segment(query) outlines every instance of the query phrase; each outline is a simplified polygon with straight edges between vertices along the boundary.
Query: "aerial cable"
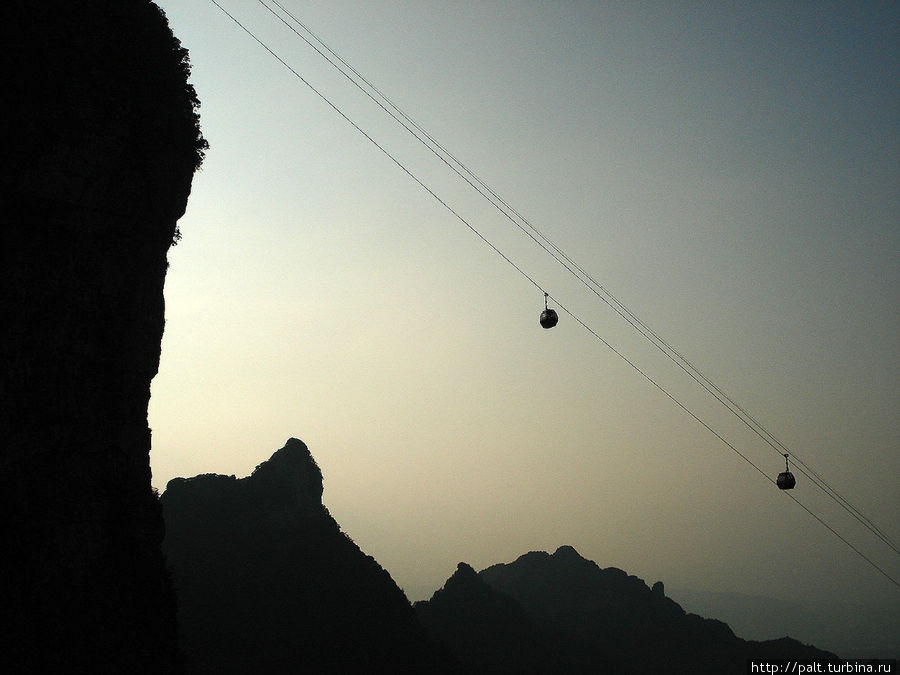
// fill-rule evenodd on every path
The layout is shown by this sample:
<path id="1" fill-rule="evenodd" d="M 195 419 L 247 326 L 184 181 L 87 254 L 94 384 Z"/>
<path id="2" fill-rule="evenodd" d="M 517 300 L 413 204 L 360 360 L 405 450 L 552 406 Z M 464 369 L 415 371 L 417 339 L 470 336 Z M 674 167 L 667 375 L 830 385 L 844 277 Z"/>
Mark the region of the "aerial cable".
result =
<path id="1" fill-rule="evenodd" d="M 217 0 L 209 0 L 255 41 L 284 66 L 316 95 L 387 157 L 415 182 L 436 200 L 497 254 L 515 269 L 543 294 L 544 290 L 539 283 L 488 239 L 483 235 L 470 223 L 392 154 L 388 150 L 357 124 L 335 104 L 291 66 L 235 17 L 221 6 Z"/>
<path id="2" fill-rule="evenodd" d="M 572 311 L 556 299 L 549 296 L 567 314 L 604 345 L 668 398 L 677 406 L 722 442 L 741 458 L 759 472 L 768 481 L 774 483 L 770 476 L 723 436 L 692 411 L 636 364 L 599 334 Z"/>
<path id="3" fill-rule="evenodd" d="M 770 477 L 732 444 L 685 406 L 637 365 L 589 326 L 579 317 L 541 288 L 537 282 L 464 219 L 435 193 L 416 177 L 384 148 L 357 125 L 334 104 L 317 90 L 313 86 L 236 19 L 223 9 L 227 15 L 255 40 L 274 56 L 303 82 L 342 116 L 347 121 L 400 167 L 403 171 L 409 175 L 487 244 L 508 263 L 540 290 L 544 293 L 546 309 L 548 299 L 553 299 L 557 305 L 592 335 L 646 379 L 689 415 L 703 426 L 759 472 L 769 481 L 773 482 Z M 299 21 L 279 4 L 277 0 L 272 1 L 277 5 L 302 25 Z M 263 6 L 272 11 L 262 0 L 258 0 Z M 222 9 L 216 0 L 210 0 L 215 4 Z M 308 40 L 300 36 L 305 41 L 310 44 Z"/>
<path id="4" fill-rule="evenodd" d="M 524 228 L 500 205 L 495 202 L 482 188 L 499 199 L 497 195 L 479 178 L 467 168 L 420 126 L 398 107 L 394 104 L 376 87 L 338 55 L 298 19 L 275 0 L 273 2 L 311 36 L 377 94 L 394 112 L 387 107 L 348 73 L 306 37 L 300 33 L 262 0 L 256 0 L 261 5 L 337 70 L 357 88 L 422 144 L 434 155 L 478 193 L 487 200 L 537 245 L 571 273 L 577 276 L 558 255 L 535 235 Z M 471 180 L 462 174 L 460 168 L 471 176 Z M 587 284 L 584 280 L 580 279 L 582 283 Z M 428 139 L 429 143 L 422 136 Z"/>
<path id="5" fill-rule="evenodd" d="M 785 495 L 789 497 L 804 510 L 860 556 L 864 560 L 896 586 L 900 589 L 900 582 L 889 575 L 886 571 L 865 555 L 855 546 L 840 534 L 833 528 L 790 493 L 784 492 Z"/>
<path id="6" fill-rule="evenodd" d="M 760 473 L 769 482 L 776 483 L 768 474 L 702 419 L 678 400 L 672 394 L 586 324 L 583 320 L 554 298 L 557 305 L 566 313 L 597 339 L 618 356 L 682 410 Z M 793 501 L 855 552 L 859 556 L 893 584 L 900 589 L 900 582 L 889 575 L 885 570 L 864 554 L 855 546 L 793 495 L 785 492 Z"/>
<path id="7" fill-rule="evenodd" d="M 770 482 L 776 483 L 768 474 L 743 453 L 733 444 L 715 430 L 701 418 L 683 404 L 672 394 L 656 381 L 635 363 L 613 346 L 558 300 L 551 297 L 561 309 L 638 373 L 688 415 L 718 439 Z M 783 492 L 805 511 L 850 548 L 859 556 L 894 585 L 900 588 L 900 582 L 892 577 L 884 569 L 863 553 L 855 546 L 809 508 L 790 493 Z"/>
<path id="8" fill-rule="evenodd" d="M 257 0 L 261 5 L 337 70 L 350 82 L 406 130 L 547 253 L 691 378 L 768 445 L 779 455 L 788 452 L 794 459 L 797 470 L 867 529 L 895 552 L 900 553 L 900 548 L 866 516 L 841 495 L 799 457 L 785 446 L 752 415 L 705 375 L 689 360 L 651 328 L 539 229 L 504 199 L 474 172 L 400 108 L 384 93 L 331 47 L 278 0 L 270 0 L 276 6 L 319 45 L 321 49 L 263 1 Z"/>
<path id="9" fill-rule="evenodd" d="M 324 94 L 316 88 L 216 0 L 210 0 L 213 4 L 314 93 L 420 186 L 506 262 L 547 297 L 551 298 L 534 278 L 489 240 L 383 146 L 357 124 Z M 774 482 L 767 473 L 754 463 L 731 443 L 683 404 L 672 394 L 654 380 L 645 372 L 591 328 L 579 317 L 556 300 L 558 306 L 597 339 L 634 369 L 671 400 L 680 408 L 754 468 L 770 482 Z M 791 498 L 845 543 L 863 559 L 900 588 L 900 583 L 893 579 L 882 569 L 809 509 L 791 495 Z"/>

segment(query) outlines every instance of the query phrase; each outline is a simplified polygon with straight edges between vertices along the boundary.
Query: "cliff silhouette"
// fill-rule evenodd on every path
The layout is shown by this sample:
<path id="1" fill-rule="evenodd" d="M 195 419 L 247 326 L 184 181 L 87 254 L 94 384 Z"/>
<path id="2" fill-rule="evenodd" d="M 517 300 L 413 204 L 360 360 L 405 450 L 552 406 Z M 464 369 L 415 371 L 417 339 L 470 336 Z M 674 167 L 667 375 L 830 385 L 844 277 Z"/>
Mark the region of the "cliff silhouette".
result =
<path id="1" fill-rule="evenodd" d="M 151 380 L 157 372 L 164 321 L 163 289 L 167 249 L 178 236 L 176 222 L 185 209 L 193 174 L 207 145 L 199 130 L 196 93 L 188 83 L 188 55 L 169 29 L 164 13 L 148 0 L 93 0 L 89 2 L 6 0 L 0 7 L 1 70 L 4 86 L 5 135 L 0 172 L 0 266 L 5 276 L 0 297 L 6 321 L 0 344 L 4 367 L 0 373 L 0 463 L 0 508 L 4 514 L 0 638 L 0 664 L 6 672 L 172 672 L 180 669 L 173 599 L 160 548 L 164 530 L 159 504 L 150 487 L 148 404 Z"/>
<path id="2" fill-rule="evenodd" d="M 322 503 L 322 474 L 305 445 L 293 437 L 247 478 L 211 474 L 171 480 L 161 498 L 166 522 L 164 549 L 172 570 L 189 672 L 196 673 L 347 673 L 450 672 L 450 663 L 429 640 L 406 597 L 383 568 L 345 535 Z"/>
<path id="3" fill-rule="evenodd" d="M 661 581 L 649 588 L 643 581 L 616 568 L 602 568 L 579 555 L 573 547 L 563 545 L 553 555 L 543 552 L 529 552 L 511 563 L 494 565 L 476 574 L 464 564 L 430 600 L 416 603 L 415 609 L 428 630 L 451 649 L 471 672 L 512 673 L 694 673 L 699 672 L 746 673 L 746 659 L 835 660 L 835 655 L 787 638 L 762 642 L 745 641 L 735 636 L 726 623 L 686 613 L 678 604 L 666 597 Z M 485 605 L 498 607 L 498 597 L 506 597 L 506 618 L 520 628 L 511 632 L 497 619 L 486 623 L 482 620 Z M 539 652 L 542 666 L 534 669 L 525 654 Z M 484 630 L 472 631 L 472 626 L 482 626 Z"/>

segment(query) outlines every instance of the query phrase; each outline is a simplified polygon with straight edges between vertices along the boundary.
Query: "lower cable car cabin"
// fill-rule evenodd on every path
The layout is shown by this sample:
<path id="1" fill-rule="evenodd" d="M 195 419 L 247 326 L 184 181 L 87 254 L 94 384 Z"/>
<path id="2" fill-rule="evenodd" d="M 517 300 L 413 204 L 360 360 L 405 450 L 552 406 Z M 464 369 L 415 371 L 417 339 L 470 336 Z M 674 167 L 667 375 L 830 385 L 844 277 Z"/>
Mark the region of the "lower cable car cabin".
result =
<path id="1" fill-rule="evenodd" d="M 776 481 L 777 487 L 782 490 L 789 490 L 794 488 L 796 484 L 795 476 L 790 472 L 788 464 L 788 454 L 785 454 L 786 470 L 778 475 Z"/>

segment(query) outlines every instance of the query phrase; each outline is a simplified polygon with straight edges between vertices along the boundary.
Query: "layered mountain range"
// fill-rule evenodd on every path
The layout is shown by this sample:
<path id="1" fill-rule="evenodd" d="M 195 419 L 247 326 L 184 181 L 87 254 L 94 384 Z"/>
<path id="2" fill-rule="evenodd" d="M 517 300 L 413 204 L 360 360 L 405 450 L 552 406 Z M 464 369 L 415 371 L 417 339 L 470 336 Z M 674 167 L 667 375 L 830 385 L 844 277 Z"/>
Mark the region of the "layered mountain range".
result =
<path id="1" fill-rule="evenodd" d="M 173 576 L 189 673 L 280 672 L 567 673 L 745 672 L 747 659 L 829 660 L 837 656 L 787 638 L 762 642 L 741 640 L 724 623 L 690 614 L 666 596 L 661 581 L 651 586 L 617 568 L 601 568 L 567 545 L 552 553 L 529 552 L 510 563 L 494 565 L 478 572 L 464 562 L 430 600 L 411 605 L 387 572 L 343 533 L 322 502 L 322 475 L 306 445 L 293 437 L 247 478 L 209 474 L 171 480 L 161 498 L 166 525 L 164 548 Z"/>

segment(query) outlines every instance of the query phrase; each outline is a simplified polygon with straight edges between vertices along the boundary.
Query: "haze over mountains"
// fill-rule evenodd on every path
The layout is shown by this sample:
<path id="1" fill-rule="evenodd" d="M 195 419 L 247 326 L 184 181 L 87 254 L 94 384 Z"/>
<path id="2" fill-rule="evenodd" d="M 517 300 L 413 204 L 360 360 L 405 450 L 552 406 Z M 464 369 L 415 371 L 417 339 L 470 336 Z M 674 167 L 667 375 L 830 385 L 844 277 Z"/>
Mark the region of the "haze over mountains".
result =
<path id="1" fill-rule="evenodd" d="M 746 639 L 763 640 L 789 634 L 801 641 L 827 647 L 845 658 L 869 658 L 873 655 L 897 659 L 900 655 L 900 636 L 896 632 L 897 621 L 900 616 L 900 602 L 887 595 L 881 604 L 836 602 L 828 604 L 808 600 L 806 604 L 786 601 L 782 598 L 678 588 L 672 588 L 666 592 L 688 611 L 707 617 L 715 617 L 727 623 L 737 634 Z"/>
<path id="2" fill-rule="evenodd" d="M 161 498 L 167 528 L 163 548 L 170 564 L 179 607 L 179 619 L 189 673 L 296 672 L 299 667 L 318 672 L 595 673 L 697 672 L 697 668 L 744 673 L 746 658 L 834 659 L 835 655 L 788 638 L 763 642 L 743 641 L 724 623 L 687 613 L 666 595 L 661 581 L 650 586 L 617 568 L 602 569 L 567 545 L 552 553 L 529 552 L 510 563 L 494 565 L 478 573 L 464 562 L 430 600 L 411 605 L 387 572 L 343 533 L 322 502 L 322 475 L 307 447 L 294 437 L 245 479 L 211 474 L 171 480 Z"/>

